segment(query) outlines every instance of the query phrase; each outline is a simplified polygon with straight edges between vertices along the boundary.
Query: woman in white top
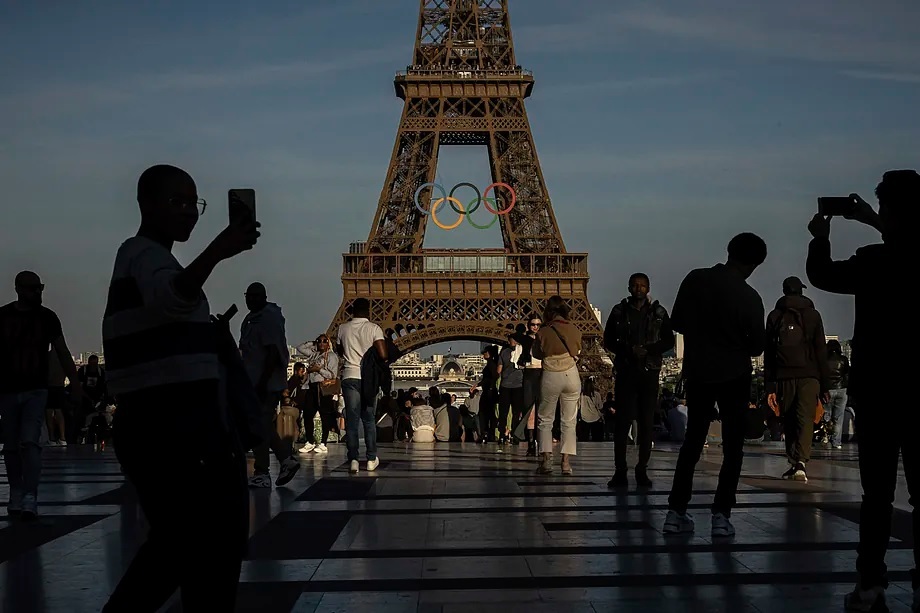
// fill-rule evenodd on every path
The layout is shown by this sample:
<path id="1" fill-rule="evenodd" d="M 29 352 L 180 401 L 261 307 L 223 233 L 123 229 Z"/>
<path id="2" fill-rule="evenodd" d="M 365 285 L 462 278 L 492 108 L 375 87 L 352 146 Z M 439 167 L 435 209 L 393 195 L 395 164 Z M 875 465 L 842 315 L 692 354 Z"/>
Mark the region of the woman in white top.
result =
<path id="1" fill-rule="evenodd" d="M 307 443 L 299 452 L 306 453 L 313 451 L 317 453 L 328 453 L 327 444 L 330 431 L 338 431 L 336 420 L 337 413 L 336 406 L 335 382 L 339 380 L 339 358 L 332 348 L 329 338 L 325 335 L 320 335 L 315 342 L 316 351 L 309 360 L 307 367 L 307 379 L 303 387 L 307 394 L 304 416 Z M 322 423 L 322 438 L 320 443 L 316 445 L 313 430 L 313 420 L 318 410 Z"/>

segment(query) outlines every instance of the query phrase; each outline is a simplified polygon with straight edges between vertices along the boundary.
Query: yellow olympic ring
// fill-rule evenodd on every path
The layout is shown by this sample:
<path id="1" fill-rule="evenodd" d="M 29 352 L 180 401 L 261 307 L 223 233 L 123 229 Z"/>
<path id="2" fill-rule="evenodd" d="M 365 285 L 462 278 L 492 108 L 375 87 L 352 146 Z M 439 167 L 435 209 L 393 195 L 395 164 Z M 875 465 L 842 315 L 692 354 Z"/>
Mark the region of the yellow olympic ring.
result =
<path id="1" fill-rule="evenodd" d="M 444 230 L 452 230 L 458 227 L 463 222 L 465 211 L 461 202 L 457 199 L 453 197 L 448 197 L 444 198 L 439 198 L 432 203 L 429 213 L 433 222 L 440 228 Z M 453 225 L 445 225 L 440 222 L 439 221 L 436 215 L 436 209 L 446 201 L 449 202 L 459 207 L 459 212 L 458 219 Z"/>

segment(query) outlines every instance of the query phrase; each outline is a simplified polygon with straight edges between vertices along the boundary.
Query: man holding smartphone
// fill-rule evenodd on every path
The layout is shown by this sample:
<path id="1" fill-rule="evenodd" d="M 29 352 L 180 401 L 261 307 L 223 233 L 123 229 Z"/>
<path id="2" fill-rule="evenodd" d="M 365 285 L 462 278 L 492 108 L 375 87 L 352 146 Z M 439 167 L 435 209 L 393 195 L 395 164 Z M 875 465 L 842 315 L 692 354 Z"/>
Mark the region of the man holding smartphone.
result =
<path id="1" fill-rule="evenodd" d="M 904 336 L 900 319 L 910 316 L 892 295 L 910 279 L 918 264 L 918 253 L 915 246 L 917 228 L 920 221 L 920 174 L 913 170 L 893 170 L 885 173 L 875 192 L 879 201 L 879 213 L 855 193 L 850 196 L 856 203 L 850 214 L 843 216 L 879 229 L 884 242 L 862 247 L 846 260 L 832 260 L 830 240 L 831 216 L 816 214 L 807 227 L 814 239 L 809 243 L 806 270 L 811 285 L 828 292 L 855 296 L 855 319 L 852 362 L 847 392 L 858 412 L 857 423 L 860 476 L 864 493 L 860 513 L 860 530 L 857 561 L 858 585 L 845 599 L 846 611 L 887 610 L 884 593 L 888 583 L 885 557 L 890 539 L 894 497 L 898 479 L 898 459 L 903 454 L 904 470 L 912 506 L 920 485 L 920 456 L 916 451 L 915 439 L 920 423 L 920 412 L 903 398 L 904 383 L 910 380 L 915 348 Z M 916 568 L 920 555 L 920 540 L 914 535 L 915 568 L 911 571 L 914 594 L 912 611 L 920 610 L 920 577 Z M 914 526 L 918 520 L 918 510 L 913 508 Z"/>
<path id="2" fill-rule="evenodd" d="M 113 424 L 116 455 L 127 478 L 132 482 L 151 531 L 102 611 L 156 610 L 179 588 L 185 611 L 234 611 L 241 564 L 248 539 L 248 497 L 245 456 L 220 409 L 218 334 L 203 287 L 218 264 L 252 248 L 259 238 L 258 224 L 252 219 L 229 225 L 185 268 L 172 255 L 173 244 L 188 240 L 206 206 L 189 174 L 175 166 L 159 165 L 147 169 L 139 178 L 136 192 L 142 220 L 137 234 L 127 240 L 118 248 L 103 321 L 103 335 L 109 390 L 119 401 Z"/>

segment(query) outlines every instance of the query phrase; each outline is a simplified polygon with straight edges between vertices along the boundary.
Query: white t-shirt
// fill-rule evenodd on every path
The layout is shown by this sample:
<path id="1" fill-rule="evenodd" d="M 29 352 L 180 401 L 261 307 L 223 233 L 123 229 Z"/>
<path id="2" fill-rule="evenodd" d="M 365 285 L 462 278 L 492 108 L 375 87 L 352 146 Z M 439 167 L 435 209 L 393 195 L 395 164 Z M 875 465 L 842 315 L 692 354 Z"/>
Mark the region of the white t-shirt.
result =
<path id="1" fill-rule="evenodd" d="M 360 363 L 363 357 L 376 341 L 385 339 L 381 327 L 365 318 L 354 318 L 340 326 L 337 335 L 338 343 L 342 345 L 344 356 L 344 365 L 342 379 L 361 379 Z"/>

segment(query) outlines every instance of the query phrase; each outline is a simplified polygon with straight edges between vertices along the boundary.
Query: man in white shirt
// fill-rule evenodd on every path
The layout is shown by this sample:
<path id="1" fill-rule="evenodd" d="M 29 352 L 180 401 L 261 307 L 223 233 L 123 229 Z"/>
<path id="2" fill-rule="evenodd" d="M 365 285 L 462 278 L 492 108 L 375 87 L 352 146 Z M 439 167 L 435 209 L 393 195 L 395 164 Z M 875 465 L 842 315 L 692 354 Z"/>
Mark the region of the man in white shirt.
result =
<path id="1" fill-rule="evenodd" d="M 345 403 L 346 446 L 350 463 L 350 472 L 355 474 L 359 472 L 359 421 L 363 421 L 368 472 L 373 472 L 380 465 L 376 452 L 376 437 L 375 398 L 362 398 L 362 380 L 361 363 L 366 353 L 374 346 L 380 359 L 387 360 L 387 348 L 382 329 L 376 324 L 370 321 L 370 302 L 364 298 L 358 298 L 353 303 L 351 308 L 352 318 L 340 327 L 337 334 L 338 349 L 344 360 L 344 366 L 342 374 L 342 391 Z"/>

